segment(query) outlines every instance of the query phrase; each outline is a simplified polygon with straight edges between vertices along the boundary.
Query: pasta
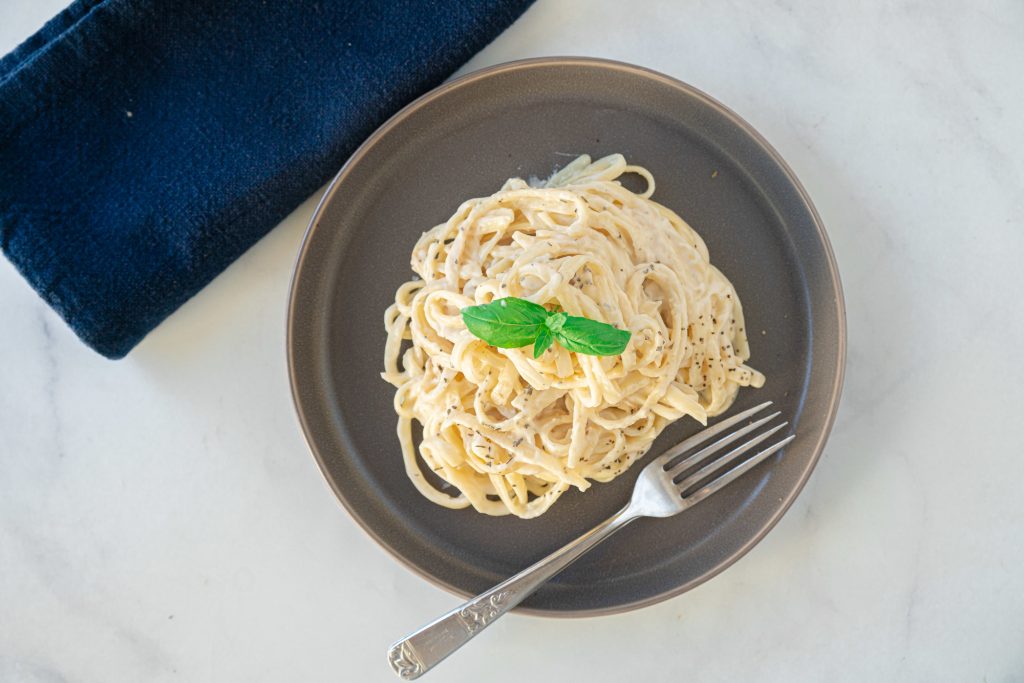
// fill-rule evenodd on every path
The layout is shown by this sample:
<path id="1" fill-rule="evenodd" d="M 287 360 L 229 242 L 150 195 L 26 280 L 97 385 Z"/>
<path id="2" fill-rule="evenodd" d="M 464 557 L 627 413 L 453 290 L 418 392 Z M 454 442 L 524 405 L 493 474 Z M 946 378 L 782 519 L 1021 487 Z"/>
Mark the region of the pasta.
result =
<path id="1" fill-rule="evenodd" d="M 741 305 L 732 284 L 711 264 L 703 239 L 675 213 L 650 199 L 656 183 L 649 172 L 616 154 L 592 162 L 589 156 L 581 156 L 537 187 L 514 177 L 492 196 L 465 201 L 448 221 L 424 233 L 413 249 L 411 264 L 417 276 L 400 286 L 386 314 L 385 380 L 396 386 L 394 402 L 406 472 L 418 490 L 433 502 L 453 509 L 471 506 L 482 513 L 532 518 L 543 513 L 571 486 L 585 491 L 594 482 L 609 482 L 644 454 L 667 424 L 688 414 L 700 423 L 728 409 L 741 386 L 761 387 L 765 377 L 746 365 L 749 353 Z M 621 356 L 594 356 L 572 353 L 555 343 L 535 360 L 531 348 L 498 349 L 470 334 L 460 317 L 461 309 L 512 295 L 629 330 L 633 335 Z M 434 486 L 420 469 L 413 437 L 413 420 L 423 425 L 419 453 L 423 463 L 448 485 Z M 647 180 L 646 192 L 634 194 L 616 179 L 631 172 Z"/>

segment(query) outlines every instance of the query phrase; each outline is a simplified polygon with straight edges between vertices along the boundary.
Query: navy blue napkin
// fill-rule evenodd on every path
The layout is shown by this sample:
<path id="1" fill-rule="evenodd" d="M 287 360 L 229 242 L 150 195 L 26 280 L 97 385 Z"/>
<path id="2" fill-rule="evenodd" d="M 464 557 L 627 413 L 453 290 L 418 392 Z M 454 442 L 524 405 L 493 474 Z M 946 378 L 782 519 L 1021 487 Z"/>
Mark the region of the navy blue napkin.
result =
<path id="1" fill-rule="evenodd" d="M 445 78 L 516 19 L 533 0 L 78 0 L 0 62 L 0 246 L 26 279 L 86 343 L 108 358 L 122 357 L 155 326 L 200 289 L 334 174 L 353 149 L 393 112 Z"/>

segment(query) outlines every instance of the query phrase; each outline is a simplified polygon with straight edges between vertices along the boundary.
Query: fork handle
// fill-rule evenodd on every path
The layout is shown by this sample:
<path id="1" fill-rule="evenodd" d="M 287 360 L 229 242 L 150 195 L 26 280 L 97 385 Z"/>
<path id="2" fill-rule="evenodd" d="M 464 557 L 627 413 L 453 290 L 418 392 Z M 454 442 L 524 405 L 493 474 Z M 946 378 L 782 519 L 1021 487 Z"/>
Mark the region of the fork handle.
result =
<path id="1" fill-rule="evenodd" d="M 388 660 L 393 670 L 404 680 L 416 679 L 458 649 L 508 611 L 516 606 L 552 577 L 613 533 L 638 517 L 627 506 L 583 535 L 489 590 L 468 601 L 390 647 L 388 651 Z"/>

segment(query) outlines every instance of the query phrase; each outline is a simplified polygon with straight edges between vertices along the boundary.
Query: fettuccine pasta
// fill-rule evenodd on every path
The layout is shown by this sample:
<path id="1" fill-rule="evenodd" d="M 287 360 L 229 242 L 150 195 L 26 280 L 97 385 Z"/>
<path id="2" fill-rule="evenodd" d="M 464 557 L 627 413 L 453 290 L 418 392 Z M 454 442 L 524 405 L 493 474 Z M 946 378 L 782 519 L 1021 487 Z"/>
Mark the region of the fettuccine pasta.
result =
<path id="1" fill-rule="evenodd" d="M 385 379 L 397 388 L 394 401 L 406 472 L 421 494 L 450 509 L 471 506 L 482 513 L 530 518 L 542 514 L 571 486 L 585 491 L 594 482 L 609 482 L 644 454 L 667 424 L 688 414 L 700 423 L 728 409 L 741 386 L 761 387 L 765 377 L 745 364 L 750 356 L 740 301 L 730 281 L 710 263 L 707 248 L 698 234 L 674 212 L 650 199 L 656 185 L 650 173 L 615 154 L 596 161 L 582 155 L 537 188 L 516 177 L 491 196 L 467 200 L 448 221 L 422 234 L 411 255 L 415 277 L 401 286 L 386 313 Z M 471 335 L 460 317 L 461 308 L 511 296 L 604 322 L 633 333 L 622 355 L 595 356 L 573 353 L 555 343 L 536 360 L 530 347 L 500 350 Z M 640 174 L 648 184 L 642 195 L 631 192 L 616 180 L 624 173 Z M 419 458 L 445 485 L 433 486 L 418 463 L 412 421 L 422 424 Z"/>

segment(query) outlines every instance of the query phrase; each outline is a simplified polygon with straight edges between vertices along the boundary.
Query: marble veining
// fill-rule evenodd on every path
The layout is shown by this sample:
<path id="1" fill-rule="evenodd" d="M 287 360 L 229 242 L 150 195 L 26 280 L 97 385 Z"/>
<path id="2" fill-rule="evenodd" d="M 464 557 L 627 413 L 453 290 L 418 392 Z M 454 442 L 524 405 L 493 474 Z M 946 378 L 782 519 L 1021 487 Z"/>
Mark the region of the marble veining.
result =
<path id="1" fill-rule="evenodd" d="M 49 433 L 53 441 L 53 455 L 61 459 L 64 455 L 63 440 L 63 433 L 60 414 L 58 406 L 57 385 L 59 377 L 58 359 L 54 349 L 54 341 L 50 326 L 54 323 L 41 307 L 38 311 L 38 318 L 43 340 L 43 354 L 45 359 L 46 373 L 43 385 L 44 399 L 44 404 L 52 421 L 50 426 Z"/>
<path id="2" fill-rule="evenodd" d="M 582 622 L 507 616 L 429 676 L 454 683 L 517 680 L 512 661 L 557 681 L 1024 681 L 1024 471 L 1023 370 L 1014 355 L 1024 340 L 1018 292 L 1024 291 L 1024 79 L 1024 6 L 1019 1 L 814 3 L 806 0 L 659 2 L 540 0 L 522 19 L 464 67 L 463 72 L 508 60 L 557 54 L 601 56 L 645 65 L 692 83 L 733 108 L 763 133 L 801 177 L 830 231 L 846 291 L 849 328 L 847 383 L 837 424 L 820 465 L 791 511 L 755 550 L 719 577 L 682 597 L 640 611 Z M 458 603 L 392 560 L 344 515 L 306 451 L 290 402 L 284 358 L 285 301 L 291 268 L 314 197 L 119 362 L 106 361 L 82 346 L 4 260 L 0 265 L 0 682 L 396 681 L 385 655 L 386 645 Z M 0 4 L 0 52 L 6 52 L 63 7 L 64 0 L 8 0 Z"/>

